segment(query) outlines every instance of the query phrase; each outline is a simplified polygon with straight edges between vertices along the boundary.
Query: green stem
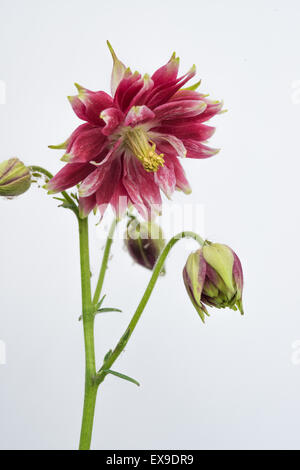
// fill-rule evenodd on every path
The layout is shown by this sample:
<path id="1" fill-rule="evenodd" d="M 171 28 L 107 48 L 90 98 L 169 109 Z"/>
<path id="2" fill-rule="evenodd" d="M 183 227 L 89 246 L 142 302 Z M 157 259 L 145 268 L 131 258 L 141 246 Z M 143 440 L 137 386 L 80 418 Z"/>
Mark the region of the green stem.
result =
<path id="1" fill-rule="evenodd" d="M 124 349 L 130 338 L 140 318 L 147 303 L 154 288 L 158 278 L 163 268 L 166 259 L 173 246 L 182 238 L 192 238 L 198 242 L 201 246 L 205 243 L 201 237 L 194 233 L 189 231 L 184 231 L 171 238 L 161 254 L 155 266 L 151 277 L 147 287 L 141 300 L 129 324 L 117 345 L 113 351 L 106 360 L 97 375 L 97 384 L 100 384 L 105 378 L 107 374 L 106 370 L 110 369 L 111 367 Z"/>
<path id="2" fill-rule="evenodd" d="M 88 218 L 83 219 L 78 219 L 79 225 L 80 254 L 81 276 L 82 300 L 82 315 L 84 332 L 85 354 L 85 390 L 83 411 L 81 432 L 79 450 L 87 450 L 90 448 L 92 433 L 97 390 L 98 387 L 95 381 L 96 373 L 94 341 L 94 310 L 91 298 L 90 267 L 89 256 L 88 223 Z"/>
<path id="3" fill-rule="evenodd" d="M 93 304 L 96 305 L 99 300 L 101 293 L 105 276 L 108 261 L 111 247 L 116 226 L 118 222 L 118 219 L 114 219 L 111 225 L 108 235 L 103 255 L 100 271 L 98 280 L 93 299 Z"/>

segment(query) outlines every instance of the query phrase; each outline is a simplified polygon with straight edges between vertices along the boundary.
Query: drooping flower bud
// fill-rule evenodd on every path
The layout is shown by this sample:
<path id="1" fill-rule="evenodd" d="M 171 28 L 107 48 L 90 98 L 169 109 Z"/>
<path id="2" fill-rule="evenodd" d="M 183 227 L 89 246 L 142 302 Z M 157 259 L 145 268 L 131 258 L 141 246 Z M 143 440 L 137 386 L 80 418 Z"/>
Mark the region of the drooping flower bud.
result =
<path id="1" fill-rule="evenodd" d="M 216 243 L 205 242 L 204 246 L 195 252 L 190 254 L 183 271 L 183 277 L 185 286 L 193 304 L 200 316 L 203 322 L 208 313 L 204 304 L 214 307 L 221 308 L 229 307 L 234 310 L 238 310 L 243 314 L 242 298 L 243 282 L 243 274 L 240 261 L 236 254 L 228 246 Z"/>
<path id="2" fill-rule="evenodd" d="M 0 163 L 0 196 L 8 197 L 12 197 L 20 195 L 26 192 L 29 188 L 31 184 L 31 174 L 29 169 L 17 158 L 12 158 L 8 160 Z"/>
<path id="3" fill-rule="evenodd" d="M 130 222 L 128 223 L 125 238 L 125 244 L 129 253 L 134 260 L 134 261 L 148 269 L 152 270 L 165 244 L 165 242 L 161 228 L 153 222 L 138 221 L 136 218 L 132 218 Z"/>

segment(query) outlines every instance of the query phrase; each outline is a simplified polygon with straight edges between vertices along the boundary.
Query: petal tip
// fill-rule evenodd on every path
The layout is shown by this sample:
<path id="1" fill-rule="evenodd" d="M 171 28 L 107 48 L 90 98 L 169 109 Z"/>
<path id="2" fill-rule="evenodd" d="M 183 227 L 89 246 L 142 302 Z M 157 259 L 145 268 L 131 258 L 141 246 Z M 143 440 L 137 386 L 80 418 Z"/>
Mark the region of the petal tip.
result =
<path id="1" fill-rule="evenodd" d="M 65 149 L 67 148 L 68 140 L 60 144 L 56 145 L 48 145 L 48 148 L 51 149 L 59 150 L 61 149 Z"/>
<path id="2" fill-rule="evenodd" d="M 117 57 L 113 48 L 110 42 L 107 39 L 106 43 L 108 47 L 112 57 L 114 61 L 117 60 Z"/>

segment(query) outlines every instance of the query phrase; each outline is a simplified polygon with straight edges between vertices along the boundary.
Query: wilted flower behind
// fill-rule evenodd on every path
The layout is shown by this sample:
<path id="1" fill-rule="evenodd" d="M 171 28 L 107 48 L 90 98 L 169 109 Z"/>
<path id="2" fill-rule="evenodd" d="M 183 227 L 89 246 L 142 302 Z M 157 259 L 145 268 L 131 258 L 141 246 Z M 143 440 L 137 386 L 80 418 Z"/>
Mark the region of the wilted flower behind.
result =
<path id="1" fill-rule="evenodd" d="M 243 315 L 242 297 L 243 285 L 243 275 L 241 263 L 237 255 L 228 246 L 216 243 L 206 242 L 202 248 L 189 255 L 188 259 L 183 271 L 183 277 L 186 289 L 193 304 L 203 321 L 208 313 L 204 304 L 212 307 L 223 308 L 228 307 L 234 310 L 239 309 Z"/>
<path id="2" fill-rule="evenodd" d="M 12 158 L 1 163 L 0 164 L 0 196 L 9 197 L 14 197 L 22 194 L 26 192 L 29 188 L 31 184 L 31 174 L 28 168 L 17 158 Z"/>
<path id="3" fill-rule="evenodd" d="M 162 230 L 159 226 L 153 222 L 139 221 L 134 218 L 128 223 L 125 239 L 125 244 L 129 253 L 135 262 L 148 269 L 152 270 L 160 254 L 164 247 L 165 242 Z"/>
<path id="4" fill-rule="evenodd" d="M 48 184 L 48 189 L 53 192 L 59 192 L 79 184 L 80 214 L 85 217 L 97 206 L 102 215 L 108 204 L 112 205 L 118 216 L 122 215 L 128 205 L 133 204 L 146 219 L 160 211 L 161 203 L 160 189 L 169 198 L 176 189 L 188 194 L 191 190 L 178 157 L 198 159 L 210 157 L 216 154 L 218 150 L 208 147 L 205 142 L 213 135 L 215 128 L 203 124 L 221 111 L 222 102 L 209 100 L 206 95 L 196 92 L 200 82 L 188 88 L 182 88 L 196 73 L 195 65 L 184 75 L 178 77 L 179 60 L 174 53 L 167 63 L 150 76 L 131 71 L 118 58 L 109 44 L 114 63 L 111 82 L 111 96 L 103 91 L 94 92 L 76 84 L 78 95 L 69 98 L 72 108 L 79 118 L 86 122 L 77 128 L 65 143 L 51 148 L 66 149 L 62 158 L 67 164 Z"/>

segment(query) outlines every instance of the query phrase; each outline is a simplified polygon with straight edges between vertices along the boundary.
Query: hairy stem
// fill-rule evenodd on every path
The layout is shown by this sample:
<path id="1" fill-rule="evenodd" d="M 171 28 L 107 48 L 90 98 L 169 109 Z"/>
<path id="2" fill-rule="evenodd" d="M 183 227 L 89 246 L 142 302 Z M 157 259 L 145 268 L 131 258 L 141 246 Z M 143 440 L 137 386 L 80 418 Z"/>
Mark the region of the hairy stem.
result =
<path id="1" fill-rule="evenodd" d="M 163 268 L 166 259 L 173 246 L 182 238 L 192 238 L 198 242 L 201 246 L 205 243 L 201 237 L 194 233 L 189 231 L 184 231 L 171 238 L 161 254 L 155 266 L 151 277 L 147 287 L 141 300 L 128 326 L 115 348 L 105 361 L 97 375 L 97 384 L 100 384 L 105 378 L 107 374 L 107 370 L 111 367 L 124 349 L 130 338 L 140 318 L 147 303 L 154 288 L 158 278 Z"/>

